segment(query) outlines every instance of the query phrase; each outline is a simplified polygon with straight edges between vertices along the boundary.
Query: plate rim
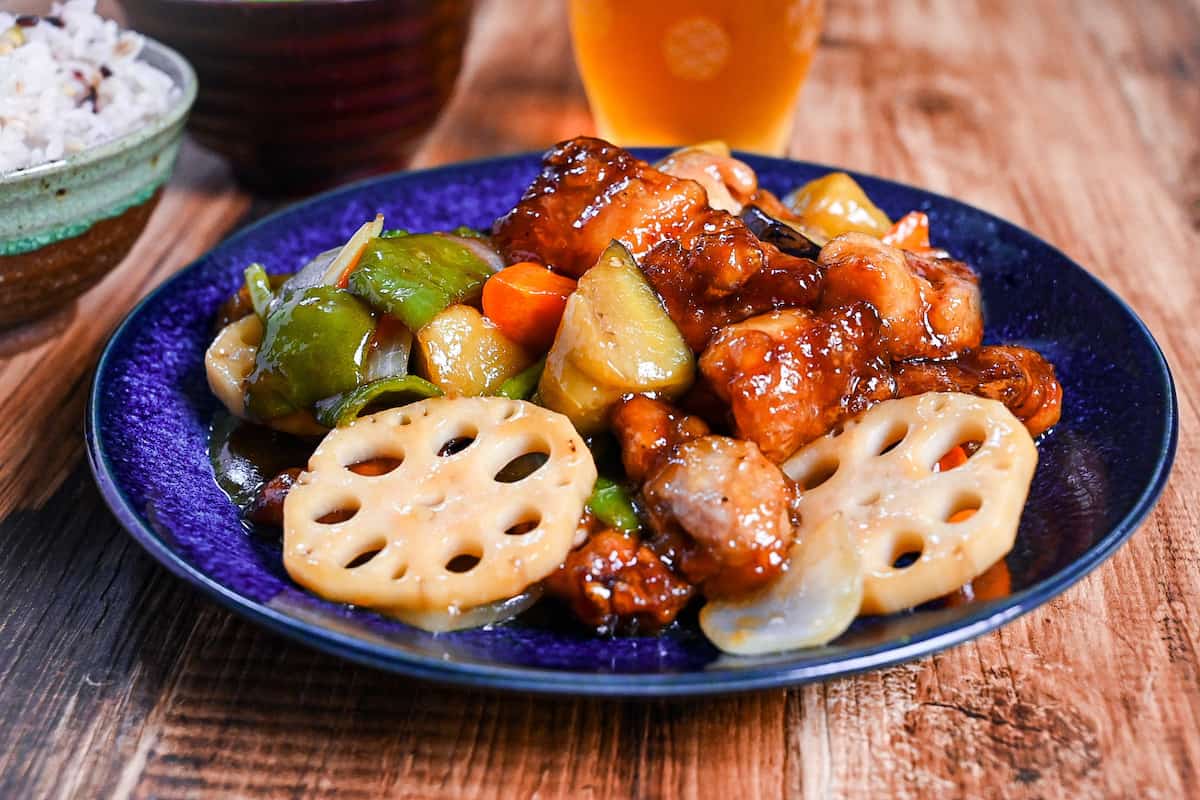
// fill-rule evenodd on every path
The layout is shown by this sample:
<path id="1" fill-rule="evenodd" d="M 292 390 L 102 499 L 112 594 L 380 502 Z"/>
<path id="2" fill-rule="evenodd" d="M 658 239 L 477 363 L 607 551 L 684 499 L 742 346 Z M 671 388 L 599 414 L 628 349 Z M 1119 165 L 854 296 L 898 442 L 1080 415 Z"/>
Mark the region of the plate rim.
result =
<path id="1" fill-rule="evenodd" d="M 863 648 L 850 655 L 815 664 L 792 665 L 782 662 L 742 670 L 710 671 L 705 669 L 663 673 L 604 673 L 459 662 L 398 650 L 295 617 L 235 592 L 192 565 L 170 547 L 135 508 L 115 479 L 100 433 L 101 388 L 118 344 L 151 302 L 201 266 L 215 250 L 237 242 L 297 208 L 355 193 L 368 186 L 410 177 L 431 177 L 470 171 L 475 168 L 540 157 L 544 151 L 529 151 L 510 155 L 480 158 L 416 170 L 403 170 L 363 179 L 294 202 L 227 236 L 146 294 L 123 318 L 108 337 L 97 363 L 87 401 L 84 434 L 89 466 L 101 495 L 118 522 L 156 562 L 230 611 L 290 640 L 357 663 L 442 684 L 549 695 L 649 698 L 713 695 L 793 686 L 880 669 L 924 657 L 977 638 L 1053 600 L 1105 562 L 1139 528 L 1155 506 L 1168 481 L 1178 445 L 1178 398 L 1170 367 L 1157 340 L 1139 315 L 1110 287 L 1061 250 L 1025 228 L 963 201 L 887 178 L 816 162 L 735 152 L 737 156 L 788 168 L 801 167 L 848 173 L 966 209 L 1004 227 L 1015 229 L 1092 282 L 1135 322 L 1135 329 L 1151 344 L 1165 402 L 1165 426 L 1152 473 L 1128 513 L 1077 558 L 1057 572 L 1005 598 L 981 604 L 975 613 L 898 642 L 891 640 Z M 632 148 L 633 152 L 651 157 L 670 148 Z"/>

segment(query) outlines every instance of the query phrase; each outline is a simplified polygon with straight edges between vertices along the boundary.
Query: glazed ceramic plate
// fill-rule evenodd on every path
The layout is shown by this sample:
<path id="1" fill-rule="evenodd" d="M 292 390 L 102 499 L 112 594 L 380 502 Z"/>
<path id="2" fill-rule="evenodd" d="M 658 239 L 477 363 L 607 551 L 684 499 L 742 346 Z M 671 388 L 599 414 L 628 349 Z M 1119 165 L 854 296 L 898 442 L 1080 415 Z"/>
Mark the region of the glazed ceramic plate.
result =
<path id="1" fill-rule="evenodd" d="M 117 330 L 101 357 L 88 409 L 88 450 L 98 484 L 119 521 L 162 565 L 239 614 L 304 643 L 362 663 L 441 682 L 552 693 L 639 696 L 699 694 L 798 684 L 911 660 L 981 635 L 1052 599 L 1108 558 L 1148 514 L 1167 479 L 1177 437 L 1176 400 L 1167 364 L 1147 329 L 1120 299 L 1066 255 L 1009 223 L 953 200 L 881 179 L 857 176 L 871 197 L 893 217 L 918 208 L 930 216 L 935 243 L 969 262 L 982 274 L 988 341 L 1033 346 L 1053 361 L 1064 386 L 1063 421 L 1041 442 L 1040 461 L 1014 549 L 1007 558 L 1013 591 L 999 600 L 949 607 L 930 606 L 895 616 L 861 619 L 838 640 L 822 648 L 754 658 L 723 656 L 700 635 L 694 615 L 657 638 L 598 638 L 549 618 L 516 621 L 489 629 L 433 635 L 357 608 L 321 601 L 291 583 L 282 567 L 279 543 L 248 533 L 215 481 L 206 452 L 209 426 L 219 405 L 207 390 L 203 362 L 218 305 L 239 286 L 244 266 L 258 260 L 277 272 L 293 272 L 313 254 L 343 243 L 362 222 L 382 210 L 390 227 L 435 231 L 464 224 L 484 229 L 514 204 L 538 170 L 539 156 L 526 155 L 388 176 L 340 189 L 292 207 L 245 229 L 166 282 L 139 305 Z M 747 156 L 764 186 L 779 194 L 831 170 L 821 165 Z"/>

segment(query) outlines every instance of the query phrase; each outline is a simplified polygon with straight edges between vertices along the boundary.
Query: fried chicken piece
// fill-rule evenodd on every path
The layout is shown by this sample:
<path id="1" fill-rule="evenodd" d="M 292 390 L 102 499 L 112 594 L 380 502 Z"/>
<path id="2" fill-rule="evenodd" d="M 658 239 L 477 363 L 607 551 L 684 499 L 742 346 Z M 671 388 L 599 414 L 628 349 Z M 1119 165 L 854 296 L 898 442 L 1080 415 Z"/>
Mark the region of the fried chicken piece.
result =
<path id="1" fill-rule="evenodd" d="M 303 470 L 297 467 L 285 470 L 266 482 L 255 497 L 246 514 L 247 519 L 256 524 L 282 528 L 284 520 L 283 507 L 286 496 Z"/>
<path id="2" fill-rule="evenodd" d="M 494 242 L 509 261 L 535 259 L 576 277 L 592 267 L 611 240 L 619 240 L 638 260 L 664 238 L 677 238 L 716 213 L 708 206 L 705 191 L 697 182 L 671 177 L 622 149 L 597 138 L 580 137 L 557 144 L 545 155 L 541 172 L 515 207 L 494 224 Z"/>
<path id="3" fill-rule="evenodd" d="M 937 391 L 963 392 L 1001 401 L 1024 423 L 1031 435 L 1039 435 L 1057 423 L 1061 414 L 1062 389 L 1052 365 L 1040 354 L 1027 348 L 1016 346 L 985 346 L 952 360 L 932 362 L 904 362 L 893 365 L 893 372 L 896 380 L 897 396 L 902 397 Z"/>
<path id="4" fill-rule="evenodd" d="M 768 461 L 752 442 L 720 436 L 710 435 L 678 444 L 663 465 L 644 483 L 643 492 L 650 524 L 661 539 L 656 544 L 660 551 L 669 550 L 668 561 L 708 597 L 727 597 L 747 593 L 768 583 L 784 570 L 794 534 L 790 513 L 793 494 L 791 485 L 777 466 Z"/>
<path id="5" fill-rule="evenodd" d="M 785 522 L 778 512 L 786 513 L 792 499 L 790 486 L 780 471 L 766 460 L 752 443 L 709 434 L 708 426 L 698 418 L 683 413 L 666 403 L 640 395 L 625 400 L 613 414 L 613 431 L 620 444 L 628 477 L 644 485 L 642 494 L 655 536 L 648 544 L 663 562 L 695 584 L 703 581 L 706 594 L 740 593 L 772 579 L 782 567 L 791 535 L 790 520 Z"/>
<path id="6" fill-rule="evenodd" d="M 544 587 L 549 594 L 565 601 L 577 618 L 600 633 L 653 633 L 671 623 L 694 595 L 694 587 L 674 574 L 651 550 L 633 538 L 611 528 L 591 535 L 584 544 L 570 553 L 562 566 L 544 581 Z"/>
<path id="7" fill-rule="evenodd" d="M 712 390 L 729 404 L 736 434 L 755 443 L 770 460 L 780 463 L 801 446 L 824 434 L 837 422 L 893 395 L 893 384 L 880 342 L 880 323 L 874 309 L 863 302 L 815 313 L 799 309 L 771 312 L 725 328 L 712 340 L 700 360 L 700 369 Z"/>
<path id="8" fill-rule="evenodd" d="M 625 472 L 629 479 L 640 484 L 665 461 L 677 444 L 706 435 L 710 432 L 707 424 L 699 418 L 685 414 L 667 403 L 641 395 L 635 395 L 622 401 L 614 410 L 611 420 L 612 430 L 620 445 Z"/>
<path id="9" fill-rule="evenodd" d="M 877 310 L 882 323 L 882 338 L 888 353 L 893 359 L 942 358 L 979 346 L 983 332 L 981 297 L 977 276 L 964 263 L 947 258 L 937 258 L 911 253 L 883 243 L 875 237 L 860 233 L 847 233 L 832 239 L 821 251 L 817 262 L 825 269 L 821 307 L 831 308 L 857 301 L 867 301 Z"/>
<path id="10" fill-rule="evenodd" d="M 721 327 L 776 309 L 814 305 L 820 295 L 821 269 L 813 260 L 786 255 L 773 246 L 762 243 L 744 225 L 717 233 L 694 237 L 690 250 L 676 240 L 661 241 L 641 262 L 641 268 L 650 284 L 663 300 L 669 314 L 694 352 L 700 353 Z"/>

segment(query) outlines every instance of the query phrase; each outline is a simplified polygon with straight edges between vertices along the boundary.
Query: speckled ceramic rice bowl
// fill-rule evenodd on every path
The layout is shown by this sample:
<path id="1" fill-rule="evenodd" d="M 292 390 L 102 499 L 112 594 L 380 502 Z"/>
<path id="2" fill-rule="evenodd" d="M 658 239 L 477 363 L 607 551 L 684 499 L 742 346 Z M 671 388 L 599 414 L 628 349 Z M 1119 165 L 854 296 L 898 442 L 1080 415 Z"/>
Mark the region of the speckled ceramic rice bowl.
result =
<path id="1" fill-rule="evenodd" d="M 174 166 L 186 117 L 196 95 L 196 80 L 193 70 L 179 54 L 157 43 L 146 39 L 140 58 L 169 76 L 177 88 L 167 112 L 128 134 L 61 159 L 0 176 L 0 327 L 12 326 L 44 315 L 80 295 L 124 259 L 144 229 Z"/>

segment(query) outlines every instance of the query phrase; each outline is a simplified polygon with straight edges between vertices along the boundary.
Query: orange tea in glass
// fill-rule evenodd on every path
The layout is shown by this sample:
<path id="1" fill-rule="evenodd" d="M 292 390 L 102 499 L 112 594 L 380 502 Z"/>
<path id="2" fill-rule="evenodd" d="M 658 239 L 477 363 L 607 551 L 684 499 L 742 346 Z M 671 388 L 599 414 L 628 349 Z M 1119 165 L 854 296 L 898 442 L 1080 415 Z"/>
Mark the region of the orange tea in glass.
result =
<path id="1" fill-rule="evenodd" d="M 570 21 L 576 57 L 600 135 L 622 145 L 675 145 L 720 138 L 732 147 L 782 155 L 790 133 L 795 103 L 817 46 L 825 0 L 570 0 Z"/>

